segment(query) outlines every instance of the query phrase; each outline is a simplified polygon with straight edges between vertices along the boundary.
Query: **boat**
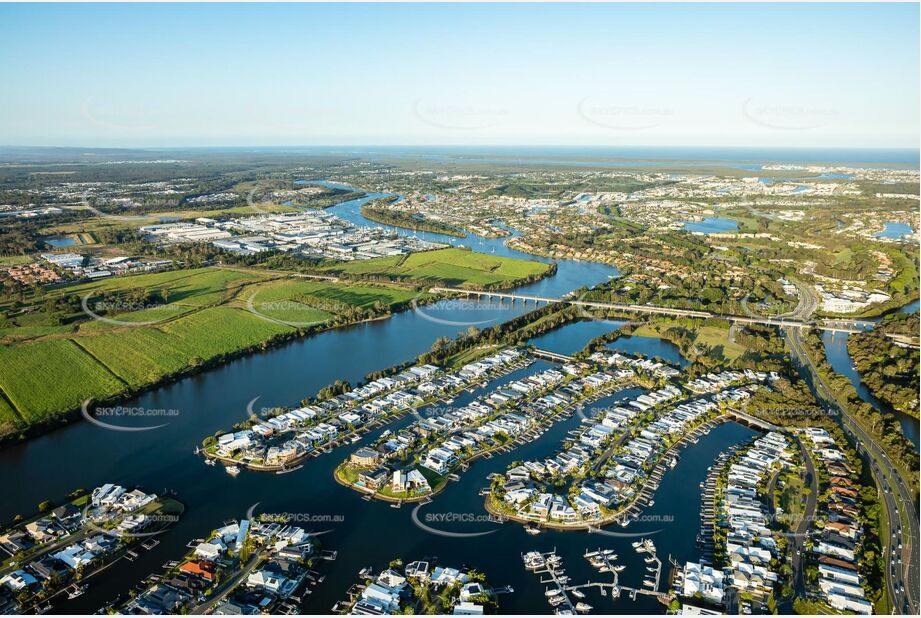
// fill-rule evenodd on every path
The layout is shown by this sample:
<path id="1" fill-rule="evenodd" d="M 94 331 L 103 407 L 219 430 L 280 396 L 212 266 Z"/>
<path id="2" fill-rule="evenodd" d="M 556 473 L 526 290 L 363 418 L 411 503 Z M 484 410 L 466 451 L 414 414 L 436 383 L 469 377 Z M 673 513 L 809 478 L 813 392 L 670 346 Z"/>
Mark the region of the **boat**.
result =
<path id="1" fill-rule="evenodd" d="M 541 530 L 536 527 L 529 526 L 525 527 L 525 532 L 530 535 L 537 535 L 541 533 Z"/>
<path id="2" fill-rule="evenodd" d="M 616 573 L 620 573 L 621 572 L 626 568 L 625 565 L 617 565 L 613 567 L 613 568 Z"/>
<path id="3" fill-rule="evenodd" d="M 601 596 L 607 596 L 607 592 L 606 588 L 601 587 L 600 592 Z"/>
<path id="4" fill-rule="evenodd" d="M 633 541 L 632 544 L 633 548 L 638 549 L 642 544 L 642 542 L 640 541 Z"/>
<path id="5" fill-rule="evenodd" d="M 548 589 L 544 591 L 547 598 L 552 598 L 554 597 L 562 594 L 560 590 L 558 589 Z"/>
<path id="6" fill-rule="evenodd" d="M 576 611 L 586 613 L 592 610 L 592 606 L 588 604 L 583 602 L 578 602 L 575 607 Z"/>
<path id="7" fill-rule="evenodd" d="M 206 465 L 212 466 L 216 465 L 216 461 L 212 459 L 208 458 L 207 457 L 205 461 Z"/>
<path id="8" fill-rule="evenodd" d="M 68 588 L 68 592 L 67 599 L 73 599 L 80 596 L 87 590 L 88 586 L 84 584 L 84 585 L 79 586 L 75 584 Z"/>
<path id="9" fill-rule="evenodd" d="M 527 552 L 523 557 L 523 560 L 526 568 L 533 569 L 542 568 L 546 563 L 545 558 L 537 551 Z"/>
<path id="10" fill-rule="evenodd" d="M 241 471 L 239 467 L 235 465 L 225 467 L 225 471 L 232 476 L 234 476 L 238 475 Z"/>
<path id="11" fill-rule="evenodd" d="M 585 594 L 577 589 L 574 589 L 570 591 L 572 595 L 576 597 L 577 598 L 581 599 L 585 598 Z"/>

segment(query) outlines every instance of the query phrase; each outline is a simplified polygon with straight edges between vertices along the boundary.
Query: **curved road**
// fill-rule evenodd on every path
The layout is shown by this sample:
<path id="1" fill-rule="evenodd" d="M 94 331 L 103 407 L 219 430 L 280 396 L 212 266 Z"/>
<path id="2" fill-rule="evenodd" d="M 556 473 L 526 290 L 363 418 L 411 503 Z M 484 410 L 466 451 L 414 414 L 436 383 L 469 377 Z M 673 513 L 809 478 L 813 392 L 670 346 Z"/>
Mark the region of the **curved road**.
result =
<path id="1" fill-rule="evenodd" d="M 888 537 L 883 539 L 887 588 L 896 613 L 917 615 L 919 611 L 919 566 L 917 552 L 919 533 L 918 513 L 908 486 L 898 469 L 888 456 L 850 415 L 845 406 L 840 405 L 833 391 L 818 373 L 803 344 L 803 336 L 799 328 L 785 328 L 784 332 L 792 353 L 811 374 L 816 392 L 831 412 L 837 414 L 846 433 L 856 444 L 858 451 L 870 459 L 872 473 L 882 491 L 881 495 L 888 514 L 889 531 L 880 531 Z"/>
<path id="2" fill-rule="evenodd" d="M 804 347 L 802 329 L 789 327 L 783 330 L 792 354 L 810 372 L 816 393 L 830 411 L 836 412 L 845 431 L 856 444 L 859 451 L 870 459 L 872 473 L 877 482 L 888 516 L 889 530 L 881 530 L 881 540 L 885 557 L 885 574 L 889 598 L 896 613 L 919 614 L 919 566 L 917 554 L 919 535 L 918 515 L 912 494 L 900 472 L 884 451 L 847 411 L 846 405 L 841 405 L 834 392 L 819 374 Z M 800 302 L 792 315 L 806 322 L 818 306 L 818 298 L 812 289 L 803 282 L 790 278 L 800 293 Z M 794 555 L 795 584 L 799 587 L 801 573 L 797 573 L 797 560 L 798 556 Z M 796 537 L 794 543 L 802 544 L 802 537 Z"/>

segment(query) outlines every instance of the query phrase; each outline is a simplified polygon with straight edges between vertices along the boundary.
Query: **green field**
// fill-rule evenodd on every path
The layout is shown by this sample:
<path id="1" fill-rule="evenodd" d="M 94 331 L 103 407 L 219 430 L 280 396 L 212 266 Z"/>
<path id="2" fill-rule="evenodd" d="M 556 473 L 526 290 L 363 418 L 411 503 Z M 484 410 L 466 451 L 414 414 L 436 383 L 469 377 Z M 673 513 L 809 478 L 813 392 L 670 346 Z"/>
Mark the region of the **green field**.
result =
<path id="1" fill-rule="evenodd" d="M 0 328 L 0 388 L 13 407 L 0 397 L 0 436 L 12 433 L 79 407 L 87 399 L 105 400 L 123 395 L 245 350 L 256 348 L 278 336 L 293 334 L 296 327 L 336 320 L 343 323 L 388 310 L 417 296 L 416 291 L 375 284 L 356 284 L 305 279 L 274 272 L 239 269 L 208 268 L 130 276 L 53 289 L 35 300 L 31 310 L 17 314 Z M 91 319 L 79 309 L 65 309 L 65 314 L 50 314 L 46 308 L 49 297 L 89 298 L 89 309 L 96 311 L 103 293 L 114 299 L 153 291 L 165 296 L 166 304 L 124 312 L 99 312 L 112 322 Z"/>
<path id="2" fill-rule="evenodd" d="M 296 334 L 296 329 L 325 324 L 336 325 L 385 314 L 406 304 L 419 295 L 417 291 L 380 283 L 316 280 L 281 272 L 241 268 L 214 267 L 117 277 L 84 284 L 51 288 L 31 299 L 2 307 L 9 317 L 0 328 L 0 389 L 12 405 L 0 397 L 0 437 L 79 408 L 86 399 L 111 400 L 142 389 L 167 378 L 219 362 L 231 355 L 257 348 L 280 337 Z M 360 273 L 388 272 L 402 277 L 449 285 L 492 285 L 546 272 L 546 264 L 492 257 L 455 248 L 344 265 L 342 271 Z M 79 308 L 82 300 L 105 320 L 93 319 Z"/>
<path id="3" fill-rule="evenodd" d="M 503 285 L 510 285 L 519 280 L 541 275 L 549 269 L 548 265 L 540 262 L 502 257 L 454 248 L 447 248 L 432 251 L 338 264 L 329 268 L 337 272 L 361 275 L 373 275 L 389 278 L 438 283 L 448 286 L 477 287 Z"/>
<path id="4" fill-rule="evenodd" d="M 693 341 L 694 345 L 705 345 L 711 347 L 721 346 L 725 357 L 730 360 L 735 360 L 747 351 L 744 346 L 729 341 L 729 329 L 716 326 L 698 326 L 693 329 L 694 336 Z M 664 332 L 676 322 L 666 319 L 659 319 L 649 324 L 645 324 L 636 329 L 631 335 L 661 338 L 668 340 L 668 336 Z"/>
<path id="5" fill-rule="evenodd" d="M 59 339 L 12 347 L 0 347 L 0 387 L 16 408 L 25 423 L 41 422 L 58 412 L 76 409 L 89 397 L 101 398 L 110 397 L 124 390 L 125 385 L 71 340 Z"/>

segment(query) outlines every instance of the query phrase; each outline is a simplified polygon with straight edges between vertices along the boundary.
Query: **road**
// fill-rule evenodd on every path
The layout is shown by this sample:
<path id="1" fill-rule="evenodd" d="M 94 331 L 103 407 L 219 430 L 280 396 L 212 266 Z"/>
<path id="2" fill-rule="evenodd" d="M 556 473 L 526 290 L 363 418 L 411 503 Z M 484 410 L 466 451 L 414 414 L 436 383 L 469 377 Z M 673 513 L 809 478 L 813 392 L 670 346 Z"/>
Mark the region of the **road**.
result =
<path id="1" fill-rule="evenodd" d="M 863 332 L 874 327 L 875 323 L 856 320 L 842 319 L 814 321 L 796 317 L 764 316 L 751 315 L 747 316 L 717 313 L 705 311 L 648 305 L 625 304 L 569 298 L 560 298 L 526 295 L 504 292 L 471 290 L 456 288 L 432 287 L 430 293 L 452 293 L 470 296 L 504 299 L 529 303 L 563 303 L 589 309 L 605 309 L 631 313 L 637 313 L 706 319 L 713 318 L 744 324 L 758 324 L 781 327 L 814 328 L 825 330 L 854 333 Z M 811 300 L 800 304 L 793 313 L 809 310 L 815 302 Z"/>
<path id="2" fill-rule="evenodd" d="M 219 587 L 215 594 L 208 600 L 192 609 L 190 613 L 194 615 L 200 615 L 208 613 L 218 604 L 233 590 L 248 577 L 250 573 L 263 558 L 262 552 L 256 551 L 247 563 L 233 577 L 219 585 Z"/>
<path id="3" fill-rule="evenodd" d="M 805 349 L 801 330 L 797 328 L 785 328 L 784 332 L 792 354 L 811 374 L 816 394 L 831 413 L 836 413 L 844 430 L 857 446 L 859 452 L 869 459 L 872 473 L 882 491 L 881 496 L 889 518 L 889 530 L 881 530 L 884 554 L 887 586 L 896 613 L 919 614 L 919 566 L 917 553 L 919 534 L 918 513 L 909 487 L 899 470 L 884 451 L 849 413 L 846 406 L 840 404 L 833 391 L 819 374 Z"/>
<path id="4" fill-rule="evenodd" d="M 793 574 L 793 584 L 794 596 L 806 597 L 805 575 L 802 563 L 802 554 L 809 527 L 815 520 L 815 513 L 817 505 L 818 491 L 818 478 L 812 458 L 801 441 L 797 439 L 802 459 L 806 468 L 805 480 L 810 487 L 802 517 L 791 539 L 791 550 Z"/>
<path id="5" fill-rule="evenodd" d="M 918 547 L 918 516 L 912 495 L 904 478 L 885 452 L 849 413 L 846 404 L 840 403 L 834 392 L 819 374 L 803 343 L 803 331 L 798 328 L 784 328 L 783 332 L 793 355 L 811 375 L 816 393 L 830 411 L 836 412 L 845 431 L 861 452 L 870 460 L 871 470 L 882 496 L 890 524 L 888 530 L 881 530 L 888 594 L 896 613 L 918 614 L 919 573 L 917 556 L 914 552 Z M 808 285 L 796 280 L 791 280 L 800 292 L 800 302 L 792 316 L 806 322 L 818 306 L 818 297 Z M 794 585 L 797 593 L 803 592 L 802 569 L 794 552 Z M 794 538 L 798 550 L 805 538 L 798 533 L 805 533 L 808 528 L 808 521 L 803 521 Z M 816 476 L 811 459 L 804 453 L 814 484 Z M 810 495 L 814 505 L 816 489 Z"/>

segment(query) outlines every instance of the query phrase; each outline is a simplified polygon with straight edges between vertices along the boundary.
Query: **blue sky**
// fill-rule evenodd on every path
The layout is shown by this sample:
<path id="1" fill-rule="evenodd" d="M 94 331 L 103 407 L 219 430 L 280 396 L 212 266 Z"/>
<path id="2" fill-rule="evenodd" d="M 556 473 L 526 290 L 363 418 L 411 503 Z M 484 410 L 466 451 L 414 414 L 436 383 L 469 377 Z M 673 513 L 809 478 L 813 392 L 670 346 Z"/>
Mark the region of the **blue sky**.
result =
<path id="1" fill-rule="evenodd" d="M 404 144 L 496 144 L 918 147 L 919 130 L 919 8 L 917 4 L 645 5 L 289 5 L 4 5 L 0 7 L 0 144 L 111 146 Z"/>

